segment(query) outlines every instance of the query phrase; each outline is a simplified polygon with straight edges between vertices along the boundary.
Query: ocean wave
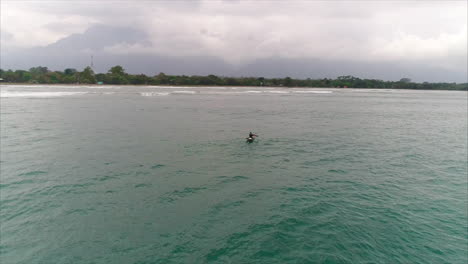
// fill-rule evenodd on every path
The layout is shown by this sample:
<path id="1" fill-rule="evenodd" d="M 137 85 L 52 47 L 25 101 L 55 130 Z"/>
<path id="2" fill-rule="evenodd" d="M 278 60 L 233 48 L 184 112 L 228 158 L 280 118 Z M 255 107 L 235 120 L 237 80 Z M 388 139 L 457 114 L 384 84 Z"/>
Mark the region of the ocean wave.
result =
<path id="1" fill-rule="evenodd" d="M 166 96 L 170 94 L 171 93 L 165 92 L 140 92 L 142 93 L 138 93 L 142 96 L 148 97 L 157 96 Z"/>
<path id="2" fill-rule="evenodd" d="M 87 92 L 19 92 L 7 91 L 4 91 L 0 92 L 0 97 L 3 98 L 41 98 L 60 97 L 67 96 L 80 95 L 87 94 Z"/>
<path id="3" fill-rule="evenodd" d="M 25 98 L 47 98 L 56 97 L 73 96 L 86 94 L 91 95 L 106 95 L 129 94 L 135 94 L 146 97 L 157 96 L 180 95 L 276 95 L 299 94 L 311 93 L 318 94 L 325 94 L 334 93 L 331 91 L 326 91 L 322 90 L 318 91 L 302 90 L 276 90 L 272 89 L 264 90 L 212 90 L 177 90 L 173 91 L 169 90 L 145 91 L 105 91 L 90 90 L 88 91 L 17 91 L 5 90 L 0 92 L 0 97 L 5 98 L 14 98 L 18 97 Z"/>
<path id="4" fill-rule="evenodd" d="M 360 89 L 350 89 L 347 91 L 356 92 L 397 92 L 397 90 L 393 89 L 373 89 L 364 88 Z"/>
<path id="5" fill-rule="evenodd" d="M 275 90 L 271 89 L 273 90 L 255 90 L 241 91 L 221 92 L 200 92 L 203 94 L 234 94 L 232 95 L 241 94 L 287 94 L 296 93 L 300 94 L 303 93 L 307 93 L 326 94 L 333 93 L 333 91 L 322 91 L 324 90 L 318 91 L 301 90 L 297 91 L 279 90 Z"/>
<path id="6" fill-rule="evenodd" d="M 290 94 L 292 93 L 291 91 L 283 90 L 249 90 L 247 91 L 227 91 L 223 92 L 205 91 L 201 91 L 200 94 L 217 95 L 244 95 L 249 94 L 247 95 L 273 94 L 282 95 L 286 94 Z"/>
<path id="7" fill-rule="evenodd" d="M 172 92 L 140 92 L 139 94 L 142 96 L 150 97 L 153 96 L 166 96 L 174 94 L 195 94 L 198 92 L 194 91 L 174 91 Z"/>
<path id="8" fill-rule="evenodd" d="M 281 94 L 288 94 L 291 92 L 287 91 L 262 91 L 266 93 Z"/>
<path id="9" fill-rule="evenodd" d="M 182 90 L 180 91 L 176 91 L 170 93 L 174 94 L 195 94 L 198 92 L 194 91 L 190 91 Z"/>
<path id="10" fill-rule="evenodd" d="M 22 85 L 14 84 L 1 84 L 0 87 L 5 88 L 22 89 L 26 89 L 35 88 L 33 89 L 41 88 L 62 89 L 120 89 L 124 87 L 125 86 L 113 85 L 87 85 L 65 84 L 59 84 L 61 85 L 53 84 L 54 85 L 48 84 L 20 84 Z"/>
<path id="11" fill-rule="evenodd" d="M 292 91 L 292 93 L 309 93 L 324 94 L 329 94 L 334 92 L 332 91 L 317 91 L 303 90 L 300 90 L 296 91 Z"/>
<path id="12" fill-rule="evenodd" d="M 254 90 L 250 90 L 246 91 L 236 91 L 218 92 L 210 92 L 212 91 L 200 92 L 203 94 L 219 94 L 224 95 L 222 94 L 231 95 L 249 94 L 259 94 L 264 93 L 264 91 Z"/>

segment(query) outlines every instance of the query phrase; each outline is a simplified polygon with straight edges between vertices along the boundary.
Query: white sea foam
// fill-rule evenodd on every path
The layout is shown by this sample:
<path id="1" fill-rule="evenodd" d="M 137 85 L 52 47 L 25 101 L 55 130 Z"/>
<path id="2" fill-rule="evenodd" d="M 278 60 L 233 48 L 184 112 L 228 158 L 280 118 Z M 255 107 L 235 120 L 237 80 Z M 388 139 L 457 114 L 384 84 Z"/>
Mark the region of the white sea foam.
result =
<path id="1" fill-rule="evenodd" d="M 332 91 L 317 91 L 303 90 L 300 90 L 296 91 L 292 91 L 292 93 L 308 93 L 323 94 L 329 94 L 334 92 Z"/>
<path id="2" fill-rule="evenodd" d="M 149 89 L 198 89 L 201 87 L 199 86 L 169 86 L 151 85 L 153 86 L 147 85 L 149 86 L 133 86 L 135 87 Z M 202 86 L 203 89 L 224 90 L 229 88 L 231 87 L 217 86 Z"/>
<path id="3" fill-rule="evenodd" d="M 272 91 L 262 91 L 266 93 L 281 94 L 288 94 L 291 92 L 287 91 L 276 91 L 270 90 Z"/>
<path id="4" fill-rule="evenodd" d="M 365 88 L 367 89 L 350 89 L 346 91 L 357 92 L 395 92 L 398 90 L 392 89 L 369 89 Z"/>
<path id="5" fill-rule="evenodd" d="M 31 91 L 26 92 L 6 91 L 1 91 L 0 93 L 0 97 L 3 98 L 19 98 L 17 97 L 26 98 L 41 98 L 60 97 L 66 96 L 81 95 L 88 93 L 86 92 L 29 92 Z"/>
<path id="6" fill-rule="evenodd" d="M 196 91 L 192 91 L 180 90 L 182 91 L 176 91 L 170 93 L 177 94 L 196 94 Z"/>
<path id="7" fill-rule="evenodd" d="M 96 87 L 82 87 L 83 90 L 79 91 L 68 90 L 60 89 L 58 92 L 55 87 L 48 89 L 40 87 L 38 92 L 28 87 L 8 87 L 2 86 L 0 97 L 5 98 L 13 97 L 34 98 L 44 98 L 70 96 L 74 96 L 86 94 L 93 95 L 104 95 L 131 94 L 135 94 L 148 97 L 153 96 L 184 95 L 265 95 L 309 94 L 329 94 L 334 92 L 331 90 L 315 90 L 279 89 L 269 89 L 271 88 L 254 89 L 245 87 L 237 89 L 228 90 L 224 89 L 206 89 L 206 87 L 198 87 L 198 89 L 181 89 L 175 90 L 172 88 L 168 89 L 146 90 L 147 87 L 131 89 L 105 90 L 93 89 Z"/>
<path id="8" fill-rule="evenodd" d="M 224 92 L 218 91 L 220 92 L 214 91 L 201 91 L 200 94 L 215 95 L 237 95 L 256 94 L 287 94 L 291 93 L 289 91 L 285 91 L 279 90 L 280 91 L 264 90 L 254 90 L 242 91 L 236 90 L 238 91 L 222 91 Z"/>
<path id="9" fill-rule="evenodd" d="M 1 84 L 0 87 L 5 88 L 21 89 L 25 88 L 27 89 L 31 88 L 38 89 L 36 88 L 64 89 L 120 89 L 124 86 L 114 85 L 84 85 L 64 84 L 60 85 L 54 84 L 53 85 L 47 84 L 36 84 L 26 85 L 20 84 L 22 85 Z"/>
<path id="10" fill-rule="evenodd" d="M 228 94 L 233 95 L 250 94 L 260 94 L 264 92 L 262 91 L 258 91 L 251 90 L 247 91 L 236 91 L 220 92 L 205 92 L 205 94 Z"/>
<path id="11" fill-rule="evenodd" d="M 165 92 L 140 92 L 142 93 L 138 93 L 142 96 L 148 97 L 155 96 L 166 96 L 170 94 L 171 93 Z"/>

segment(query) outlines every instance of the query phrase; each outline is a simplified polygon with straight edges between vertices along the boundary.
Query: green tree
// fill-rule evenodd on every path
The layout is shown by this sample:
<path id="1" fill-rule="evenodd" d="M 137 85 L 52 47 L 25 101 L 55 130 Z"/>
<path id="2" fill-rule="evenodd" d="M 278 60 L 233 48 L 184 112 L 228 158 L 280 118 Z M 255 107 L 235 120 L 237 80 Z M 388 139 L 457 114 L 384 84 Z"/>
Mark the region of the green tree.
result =
<path id="1" fill-rule="evenodd" d="M 287 87 L 291 87 L 293 86 L 293 82 L 292 78 L 288 77 L 286 77 L 285 79 L 284 77 L 283 84 L 283 85 Z"/>
<path id="2" fill-rule="evenodd" d="M 156 84 L 169 84 L 169 79 L 167 75 L 164 73 L 162 72 L 160 73 L 154 77 Z"/>
<path id="3" fill-rule="evenodd" d="M 32 75 L 31 82 L 38 83 L 47 83 L 49 82 L 49 78 L 46 75 L 49 71 L 47 67 L 39 66 L 35 67 L 33 67 L 29 69 L 30 74 Z"/>
<path id="4" fill-rule="evenodd" d="M 79 75 L 80 75 L 79 79 L 80 83 L 91 84 L 95 84 L 96 82 L 96 80 L 94 72 L 91 67 L 87 66 Z"/>
<path id="5" fill-rule="evenodd" d="M 29 69 L 29 72 L 34 75 L 41 75 L 45 74 L 49 71 L 47 67 L 37 66 L 39 67 L 33 67 Z"/>
<path id="6" fill-rule="evenodd" d="M 107 82 L 107 78 L 106 80 L 107 75 L 103 73 L 97 73 L 99 74 L 95 74 L 96 82 L 100 82 L 105 83 Z"/>
<path id="7" fill-rule="evenodd" d="M 32 76 L 30 72 L 22 70 L 16 70 L 15 73 L 17 77 L 17 82 L 24 82 L 22 83 L 30 82 L 30 81 L 32 78 Z"/>
<path id="8" fill-rule="evenodd" d="M 225 78 L 225 81 L 223 81 L 227 84 L 226 85 L 232 86 L 236 86 L 240 85 L 240 83 L 238 79 L 236 78 L 228 77 L 230 78 Z"/>
<path id="9" fill-rule="evenodd" d="M 129 82 L 127 78 L 127 75 L 123 67 L 119 65 L 112 67 L 108 72 L 108 81 L 106 82 L 113 84 L 128 84 Z"/>
<path id="10" fill-rule="evenodd" d="M 119 65 L 112 67 L 109 71 L 112 75 L 121 76 L 125 75 L 125 71 L 123 67 Z"/>
<path id="11" fill-rule="evenodd" d="M 59 72 L 49 72 L 43 76 L 45 76 L 43 83 L 51 83 L 53 84 L 62 83 L 62 77 L 63 77 L 61 73 Z"/>
<path id="12" fill-rule="evenodd" d="M 265 78 L 264 77 L 260 77 L 256 80 L 258 80 L 258 85 L 260 86 L 264 86 L 265 84 Z"/>
<path id="13" fill-rule="evenodd" d="M 17 80 L 18 78 L 16 74 L 10 69 L 6 71 L 1 72 L 3 73 L 2 74 L 1 78 L 3 78 L 5 82 L 18 82 Z"/>
<path id="14" fill-rule="evenodd" d="M 128 78 L 130 83 L 133 84 L 137 85 L 148 84 L 149 80 L 149 79 L 146 75 L 142 74 L 137 74 L 139 75 L 129 75 L 129 77 Z"/>
<path id="15" fill-rule="evenodd" d="M 73 74 L 77 73 L 77 70 L 73 68 L 67 68 L 64 70 L 64 74 L 68 76 L 75 75 Z"/>

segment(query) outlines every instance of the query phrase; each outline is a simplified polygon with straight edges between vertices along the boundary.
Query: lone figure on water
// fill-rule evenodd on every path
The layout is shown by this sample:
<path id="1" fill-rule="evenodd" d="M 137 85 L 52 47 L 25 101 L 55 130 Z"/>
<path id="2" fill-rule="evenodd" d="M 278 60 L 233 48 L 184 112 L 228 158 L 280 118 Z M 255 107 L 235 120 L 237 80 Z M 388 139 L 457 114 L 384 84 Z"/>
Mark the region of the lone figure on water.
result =
<path id="1" fill-rule="evenodd" d="M 251 143 L 253 142 L 256 137 L 257 137 L 259 136 L 251 132 L 249 132 L 249 135 L 246 142 Z"/>

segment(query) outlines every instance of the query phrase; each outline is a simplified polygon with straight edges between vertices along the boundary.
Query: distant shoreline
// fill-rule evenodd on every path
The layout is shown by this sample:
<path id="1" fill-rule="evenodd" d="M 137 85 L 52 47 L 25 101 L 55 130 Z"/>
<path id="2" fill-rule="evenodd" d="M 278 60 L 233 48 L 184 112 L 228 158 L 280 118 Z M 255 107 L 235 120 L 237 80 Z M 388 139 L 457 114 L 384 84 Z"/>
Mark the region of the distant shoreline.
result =
<path id="1" fill-rule="evenodd" d="M 340 88 L 344 89 L 348 88 L 361 89 L 403 89 L 426 90 L 461 90 L 468 91 L 468 83 L 453 83 L 444 82 L 432 83 L 426 82 L 420 83 L 414 82 L 409 78 L 404 77 L 397 81 L 387 81 L 376 79 L 363 79 L 349 75 L 339 77 L 332 79 L 328 78 L 316 79 L 294 79 L 290 77 L 278 78 L 252 77 L 234 77 L 211 75 L 168 75 L 162 72 L 152 76 L 148 76 L 144 74 L 127 74 L 122 66 L 118 65 L 111 67 L 107 73 L 95 73 L 91 67 L 87 67 L 81 71 L 72 68 L 68 68 L 63 71 L 51 71 L 46 67 L 39 66 L 31 68 L 27 71 L 23 70 L 4 70 L 0 69 L 0 84 L 27 85 L 40 84 L 51 85 L 145 85 L 157 86 L 214 87 L 218 86 L 223 87 L 258 87 L 303 88 Z"/>
<path id="2" fill-rule="evenodd" d="M 249 88 L 247 87 L 257 88 L 290 89 L 327 89 L 346 90 L 350 89 L 371 90 L 406 90 L 435 91 L 463 91 L 468 92 L 468 88 L 455 89 L 431 88 L 426 89 L 422 88 L 390 88 L 368 87 L 311 87 L 297 86 L 293 87 L 287 86 L 265 86 L 231 85 L 178 85 L 156 84 L 88 84 L 78 83 L 74 84 L 66 83 L 18 83 L 0 82 L 0 87 L 8 85 L 11 86 L 29 85 L 34 86 L 80 86 L 87 87 L 91 86 L 95 87 L 112 86 L 140 87 L 144 86 L 165 87 L 233 87 L 237 88 L 242 87 Z"/>

